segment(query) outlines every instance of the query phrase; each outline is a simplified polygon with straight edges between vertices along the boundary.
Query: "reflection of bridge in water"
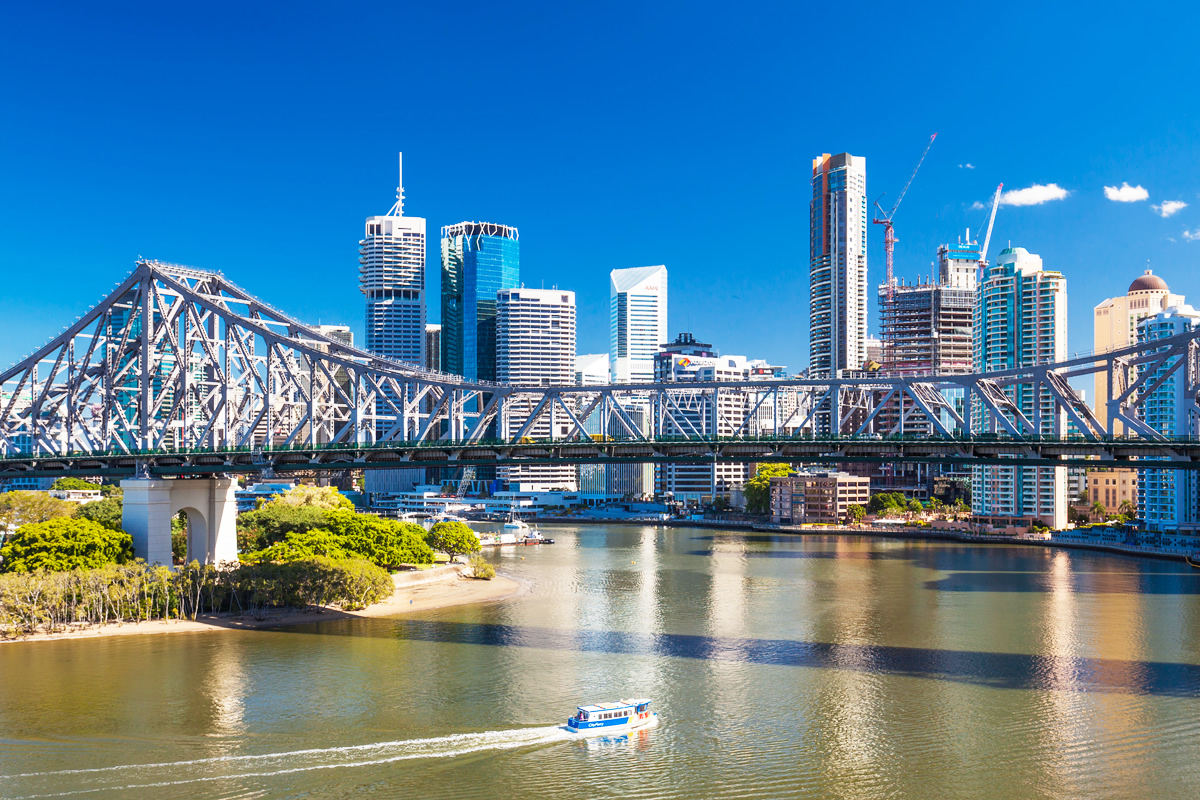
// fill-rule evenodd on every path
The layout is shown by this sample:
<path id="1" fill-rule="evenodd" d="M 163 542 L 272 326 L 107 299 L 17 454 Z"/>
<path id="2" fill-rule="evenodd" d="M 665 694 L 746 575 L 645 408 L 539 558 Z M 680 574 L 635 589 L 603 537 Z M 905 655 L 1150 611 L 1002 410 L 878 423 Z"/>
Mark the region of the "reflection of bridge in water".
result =
<path id="1" fill-rule="evenodd" d="M 482 383 L 377 358 L 292 319 L 213 273 L 146 260 L 98 304 L 43 347 L 0 375 L 0 477 L 75 474 L 205 476 L 273 469 L 283 471 L 547 463 L 700 462 L 782 460 L 835 463 L 856 461 L 1061 466 L 1068 464 L 1125 465 L 1132 459 L 1153 458 L 1156 467 L 1193 468 L 1200 464 L 1200 442 L 1167 439 L 1142 420 L 1141 400 L 1184 369 L 1187 395 L 1178 399 L 1193 421 L 1200 412 L 1200 331 L 1039 367 L 971 375 L 531 387 Z M 1070 378 L 1105 371 L 1112 394 L 1103 425 L 1069 385 Z M 1119 422 L 1128 438 L 1112 436 Z"/>

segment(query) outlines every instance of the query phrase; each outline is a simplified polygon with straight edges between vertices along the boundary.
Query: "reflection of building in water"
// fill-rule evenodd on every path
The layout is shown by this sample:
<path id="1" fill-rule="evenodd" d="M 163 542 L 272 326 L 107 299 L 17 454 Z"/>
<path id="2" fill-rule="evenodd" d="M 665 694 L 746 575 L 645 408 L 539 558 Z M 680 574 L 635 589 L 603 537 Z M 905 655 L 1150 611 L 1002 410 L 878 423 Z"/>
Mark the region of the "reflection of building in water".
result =
<path id="1" fill-rule="evenodd" d="M 249 676 L 245 673 L 243 645 L 231 642 L 222 642 L 212 652 L 213 656 L 207 668 L 202 690 L 212 706 L 212 729 L 206 732 L 211 736 L 234 737 L 245 733 L 245 716 L 246 694 L 250 685 Z M 222 752 L 233 749 L 232 741 L 222 748 Z"/>

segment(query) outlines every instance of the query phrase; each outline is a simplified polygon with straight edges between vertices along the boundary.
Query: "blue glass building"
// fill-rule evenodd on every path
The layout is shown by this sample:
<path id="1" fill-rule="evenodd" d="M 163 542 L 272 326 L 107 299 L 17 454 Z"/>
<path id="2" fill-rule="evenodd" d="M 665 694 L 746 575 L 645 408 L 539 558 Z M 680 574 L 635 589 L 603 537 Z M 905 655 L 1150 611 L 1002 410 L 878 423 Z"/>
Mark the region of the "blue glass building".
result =
<path id="1" fill-rule="evenodd" d="M 441 367 L 443 371 L 478 380 L 496 380 L 496 308 L 497 292 L 520 287 L 518 230 L 514 227 L 484 222 L 464 222 L 442 228 Z"/>

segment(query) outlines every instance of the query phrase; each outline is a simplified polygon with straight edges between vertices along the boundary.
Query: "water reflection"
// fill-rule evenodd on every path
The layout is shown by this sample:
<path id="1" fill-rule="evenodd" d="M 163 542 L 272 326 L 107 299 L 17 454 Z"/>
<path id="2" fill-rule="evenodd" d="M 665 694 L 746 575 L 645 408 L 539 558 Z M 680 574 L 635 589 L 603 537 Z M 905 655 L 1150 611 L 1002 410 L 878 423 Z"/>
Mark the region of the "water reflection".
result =
<path id="1" fill-rule="evenodd" d="M 431 642 L 694 659 L 722 660 L 767 665 L 844 670 L 962 682 L 1006 689 L 1116 692 L 1174 697 L 1200 697 L 1200 665 L 1012 653 L 955 651 L 921 648 L 670 634 L 644 634 L 615 631 L 566 631 L 535 627 L 414 620 L 388 621 L 391 635 L 405 639 Z"/>

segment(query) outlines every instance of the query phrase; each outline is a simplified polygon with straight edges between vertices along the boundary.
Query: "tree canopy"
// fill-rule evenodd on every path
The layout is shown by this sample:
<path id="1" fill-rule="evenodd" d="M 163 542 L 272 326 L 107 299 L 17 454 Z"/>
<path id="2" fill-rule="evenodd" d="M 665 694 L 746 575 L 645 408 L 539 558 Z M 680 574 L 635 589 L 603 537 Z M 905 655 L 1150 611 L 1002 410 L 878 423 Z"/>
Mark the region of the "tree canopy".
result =
<path id="1" fill-rule="evenodd" d="M 238 515 L 237 522 L 240 543 L 248 549 L 257 550 L 282 541 L 290 533 L 302 533 L 318 528 L 326 527 L 328 523 L 327 511 L 314 506 L 295 506 L 276 503 L 272 501 L 255 510 Z"/>
<path id="2" fill-rule="evenodd" d="M 323 557 L 336 560 L 363 559 L 364 555 L 354 551 L 348 547 L 345 538 L 325 529 L 314 529 L 308 531 L 288 533 L 283 540 L 262 550 L 244 554 L 240 559 L 246 563 L 289 562 L 319 557 Z"/>
<path id="3" fill-rule="evenodd" d="M 305 485 L 298 485 L 287 492 L 272 499 L 267 505 L 275 505 L 306 508 L 311 507 L 326 510 L 334 510 L 339 509 L 354 510 L 353 503 L 334 487 L 321 487 Z"/>
<path id="4" fill-rule="evenodd" d="M 478 552 L 481 547 L 479 537 L 465 524 L 455 521 L 445 521 L 434 524 L 425 538 L 426 543 L 434 550 L 442 552 L 451 556 L 462 555 Z"/>
<path id="5" fill-rule="evenodd" d="M 871 495 L 867 509 L 869 513 L 880 515 L 895 514 L 900 514 L 909 509 L 909 499 L 901 492 L 888 493 L 884 492 Z"/>
<path id="6" fill-rule="evenodd" d="M 33 523 L 43 522 L 52 519 L 70 517 L 76 512 L 76 504 L 50 497 L 46 492 L 28 491 L 15 491 L 0 494 L 0 535 L 4 534 L 3 529 L 9 526 L 18 527 Z"/>
<path id="7" fill-rule="evenodd" d="M 434 562 L 434 552 L 425 541 L 425 530 L 420 526 L 342 510 L 328 512 L 328 529 L 333 533 L 344 537 L 346 546 L 379 566 L 393 570 L 407 564 L 429 564 Z"/>
<path id="8" fill-rule="evenodd" d="M 86 519 L 100 524 L 113 530 L 122 530 L 123 502 L 119 497 L 110 496 L 105 498 L 80 505 L 76 508 L 74 516 L 78 519 Z"/>
<path id="9" fill-rule="evenodd" d="M 769 510 L 770 499 L 769 494 L 770 478 L 786 476 L 795 473 L 790 464 L 782 463 L 761 463 L 757 465 L 755 476 L 745 483 L 743 489 L 746 500 L 746 509 L 748 513 L 759 514 L 766 514 Z"/>
<path id="10" fill-rule="evenodd" d="M 28 572 L 40 569 L 51 571 L 63 571 L 81 568 L 92 569 L 112 563 L 125 563 L 133 558 L 131 537 L 122 531 L 114 530 L 87 519 L 56 518 L 47 521 L 22 525 L 0 550 L 3 562 L 0 566 L 5 572 Z"/>
<path id="11" fill-rule="evenodd" d="M 52 486 L 52 490 L 59 490 L 63 491 L 74 490 L 97 491 L 101 490 L 101 485 L 92 483 L 76 477 L 63 477 L 55 480 Z"/>

